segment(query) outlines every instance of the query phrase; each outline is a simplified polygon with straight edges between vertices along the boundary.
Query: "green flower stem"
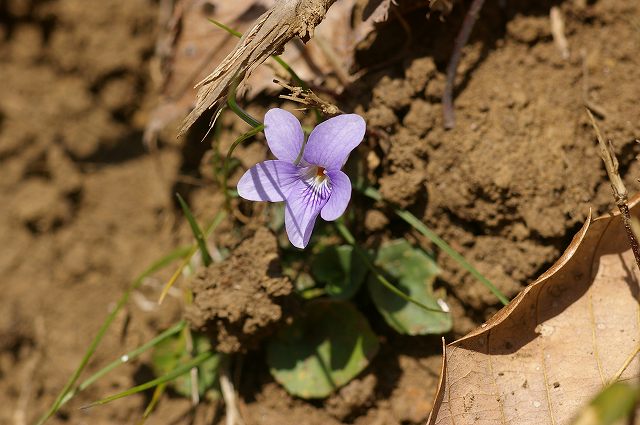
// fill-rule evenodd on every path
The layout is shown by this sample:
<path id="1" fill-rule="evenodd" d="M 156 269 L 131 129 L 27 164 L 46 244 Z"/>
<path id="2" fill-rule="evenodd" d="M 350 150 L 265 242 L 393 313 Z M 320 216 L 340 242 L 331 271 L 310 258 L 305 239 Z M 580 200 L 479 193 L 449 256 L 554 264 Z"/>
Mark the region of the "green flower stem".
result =
<path id="1" fill-rule="evenodd" d="M 509 301 L 507 297 L 485 277 L 461 255 L 416 217 L 408 211 L 394 207 L 393 209 L 396 215 L 397 215 L 430 240 L 444 252 L 457 262 L 472 275 L 492 292 L 500 301 L 503 305 L 507 305 Z M 385 201 L 380 194 L 374 189 L 369 187 L 363 190 L 364 195 L 377 201 Z"/>
<path id="2" fill-rule="evenodd" d="M 355 251 L 380 283 L 387 289 L 403 299 L 416 305 L 427 311 L 442 313 L 447 314 L 445 311 L 438 309 L 431 308 L 409 296 L 397 288 L 379 272 L 373 263 L 369 259 L 366 253 L 356 243 L 354 237 L 341 220 L 334 222 L 334 223 L 338 231 L 346 242 L 351 245 L 352 245 Z"/>
<path id="3" fill-rule="evenodd" d="M 186 322 L 183 320 L 174 325 L 155 337 L 155 338 L 127 353 L 100 370 L 88 378 L 75 388 L 64 396 L 60 404 L 61 407 L 77 394 L 87 388 L 100 378 L 117 367 L 130 361 L 163 341 L 169 337 L 181 331 L 186 326 Z"/>
<path id="4" fill-rule="evenodd" d="M 255 128 L 261 125 L 260 121 L 259 121 L 254 118 L 248 113 L 241 108 L 237 103 L 236 98 L 236 91 L 238 84 L 238 79 L 236 78 L 230 89 L 229 95 L 227 99 L 227 103 L 230 109 L 237 115 L 253 128 Z"/>
<path id="5" fill-rule="evenodd" d="M 147 269 L 137 277 L 128 289 L 124 293 L 119 300 L 116 306 L 108 316 L 101 326 L 75 371 L 60 393 L 51 407 L 38 421 L 36 425 L 41 425 L 59 410 L 63 400 L 75 384 L 99 345 L 108 329 L 119 312 L 127 302 L 132 292 L 136 290 L 142 283 L 146 277 L 156 272 L 165 267 L 175 260 L 183 257 L 189 253 L 191 247 L 180 247 L 154 263 Z"/>
<path id="6" fill-rule="evenodd" d="M 198 366 L 213 357 L 216 353 L 212 351 L 208 351 L 198 355 L 190 361 L 178 367 L 172 371 L 160 377 L 111 396 L 101 399 L 83 407 L 84 408 L 89 408 L 99 405 L 103 405 L 115 400 L 121 398 L 144 391 L 157 386 L 171 381 L 184 374 L 189 372 L 193 368 Z"/>

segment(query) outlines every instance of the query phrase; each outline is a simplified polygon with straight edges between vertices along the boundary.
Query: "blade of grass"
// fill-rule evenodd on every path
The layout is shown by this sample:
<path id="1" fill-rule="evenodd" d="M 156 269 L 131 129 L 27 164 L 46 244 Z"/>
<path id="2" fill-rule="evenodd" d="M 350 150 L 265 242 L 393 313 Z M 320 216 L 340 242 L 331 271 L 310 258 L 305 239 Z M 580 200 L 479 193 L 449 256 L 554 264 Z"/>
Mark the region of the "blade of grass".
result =
<path id="1" fill-rule="evenodd" d="M 193 256 L 198 250 L 198 245 L 196 244 L 188 247 L 190 250 L 183 260 L 183 261 L 164 287 L 159 298 L 158 303 L 161 304 L 172 286 L 173 286 L 185 267 L 189 264 Z M 213 232 L 226 216 L 226 211 L 219 211 L 216 215 L 205 231 L 205 238 L 210 237 Z"/>
<path id="2" fill-rule="evenodd" d="M 394 207 L 393 209 L 396 215 L 397 215 L 430 240 L 444 252 L 457 262 L 495 295 L 503 305 L 507 305 L 509 301 L 507 297 L 485 277 L 461 255 L 416 217 L 408 211 Z M 374 189 L 369 187 L 362 190 L 363 194 L 368 197 L 377 201 L 385 201 L 380 194 Z"/>
<path id="3" fill-rule="evenodd" d="M 135 425 L 143 425 L 146 421 L 146 420 L 151 414 L 155 408 L 161 397 L 163 395 L 167 385 L 167 383 L 165 383 L 157 386 L 154 391 L 152 398 L 145 410 L 142 417 Z"/>
<path id="4" fill-rule="evenodd" d="M 167 383 L 188 372 L 194 367 L 197 367 L 212 357 L 216 354 L 214 351 L 208 351 L 200 354 L 188 362 L 183 364 L 172 371 L 160 377 L 111 396 L 93 402 L 82 408 L 85 409 L 99 405 L 103 405 L 115 400 L 144 391 L 162 384 Z"/>
<path id="5" fill-rule="evenodd" d="M 113 310 L 107 317 L 98 331 L 78 366 L 65 386 L 56 399 L 51 407 L 38 421 L 36 425 L 41 425 L 60 409 L 62 400 L 75 384 L 81 374 L 103 338 L 108 329 L 118 313 L 127 302 L 132 292 L 140 286 L 146 277 L 160 270 L 179 258 L 181 258 L 188 254 L 190 247 L 179 247 L 159 260 L 154 263 L 139 275 L 121 297 Z"/>
<path id="6" fill-rule="evenodd" d="M 158 335 L 146 343 L 122 356 L 97 372 L 88 378 L 75 388 L 67 393 L 60 403 L 60 407 L 61 407 L 78 393 L 84 390 L 107 373 L 119 366 L 128 362 L 157 345 L 169 337 L 183 330 L 186 325 L 186 321 L 183 320 Z"/>
<path id="7" fill-rule="evenodd" d="M 177 197 L 185 216 L 189 223 L 191 228 L 202 257 L 203 263 L 206 267 L 211 264 L 212 260 L 210 255 L 206 244 L 206 240 L 204 235 L 187 204 L 184 200 L 180 195 L 181 194 L 176 193 Z"/>
<path id="8" fill-rule="evenodd" d="M 213 19 L 209 18 L 208 20 L 215 25 L 232 35 L 238 38 L 242 38 L 242 33 L 238 31 L 233 29 L 222 23 Z"/>
<path id="9" fill-rule="evenodd" d="M 409 296 L 397 288 L 383 275 L 379 272 L 375 266 L 369 259 L 365 251 L 357 245 L 354 237 L 341 220 L 334 222 L 334 223 L 338 231 L 346 242 L 352 246 L 365 264 L 374 275 L 378 281 L 381 284 L 390 291 L 406 301 L 410 302 L 427 311 L 443 313 L 447 314 L 449 313 L 439 309 L 431 308 Z"/>

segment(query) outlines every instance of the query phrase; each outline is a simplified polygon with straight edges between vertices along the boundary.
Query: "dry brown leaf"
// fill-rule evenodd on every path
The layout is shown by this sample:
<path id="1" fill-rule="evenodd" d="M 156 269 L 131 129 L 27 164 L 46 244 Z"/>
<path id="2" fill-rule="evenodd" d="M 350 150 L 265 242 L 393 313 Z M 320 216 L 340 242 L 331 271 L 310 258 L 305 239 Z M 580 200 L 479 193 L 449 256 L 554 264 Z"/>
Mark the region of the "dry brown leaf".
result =
<path id="1" fill-rule="evenodd" d="M 621 380 L 637 379 L 640 369 L 637 353 L 640 341 L 639 274 L 619 215 L 609 215 L 593 220 L 589 218 L 561 258 L 537 280 L 525 288 L 513 301 L 479 329 L 445 347 L 441 380 L 429 424 L 476 424 L 480 423 L 537 424 L 567 424 L 592 397 L 621 372 Z M 640 206 L 636 197 L 631 212 L 634 217 L 640 215 Z"/>

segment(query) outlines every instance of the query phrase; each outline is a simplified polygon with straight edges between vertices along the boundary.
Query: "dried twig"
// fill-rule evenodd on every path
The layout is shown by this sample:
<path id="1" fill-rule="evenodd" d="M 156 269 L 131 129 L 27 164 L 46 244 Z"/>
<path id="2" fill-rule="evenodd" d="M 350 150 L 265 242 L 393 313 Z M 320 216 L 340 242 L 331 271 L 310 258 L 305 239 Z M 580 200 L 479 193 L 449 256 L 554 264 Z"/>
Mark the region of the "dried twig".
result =
<path id="1" fill-rule="evenodd" d="M 244 425 L 244 422 L 239 412 L 235 389 L 230 372 L 229 361 L 223 361 L 219 370 L 220 376 L 220 386 L 226 408 L 226 425 Z"/>
<path id="2" fill-rule="evenodd" d="M 304 41 L 310 39 L 316 26 L 323 20 L 329 7 L 333 4 L 336 0 L 278 0 L 273 7 L 258 18 L 254 27 L 243 35 L 235 49 L 225 58 L 211 74 L 198 84 L 199 89 L 195 108 L 185 119 L 179 133 L 184 133 L 196 120 L 203 112 L 214 107 L 224 98 L 236 78 L 241 80 L 265 60 L 272 55 L 281 53 L 286 43 L 297 36 Z"/>
<path id="3" fill-rule="evenodd" d="M 583 83 L 582 87 L 583 91 L 582 95 L 583 101 L 584 106 L 590 110 L 593 114 L 600 118 L 604 119 L 606 116 L 606 111 L 600 106 L 590 99 L 589 93 L 590 89 L 589 80 L 589 73 L 587 61 L 587 51 L 583 48 L 580 53 L 582 60 L 582 77 Z"/>
<path id="4" fill-rule="evenodd" d="M 628 192 L 623 182 L 618 170 L 619 166 L 612 144 L 610 140 L 605 141 L 603 137 L 592 113 L 587 108 L 587 113 L 590 119 L 598 140 L 601 158 L 603 159 L 613 193 L 615 202 L 620 212 L 627 235 L 638 267 L 640 270 L 640 246 L 636 237 L 632 229 L 632 222 L 628 206 Z"/>
<path id="5" fill-rule="evenodd" d="M 290 91 L 290 94 L 286 95 L 279 95 L 280 98 L 292 101 L 300 104 L 305 105 L 305 109 L 312 109 L 316 108 L 321 110 L 325 115 L 336 115 L 342 112 L 337 106 L 319 97 L 311 90 L 296 86 L 292 86 L 276 79 L 272 80 L 277 84 Z"/>
<path id="6" fill-rule="evenodd" d="M 455 40 L 454 47 L 447 69 L 446 81 L 444 91 L 442 98 L 443 107 L 444 125 L 445 129 L 452 129 L 455 125 L 455 113 L 453 107 L 453 89 L 458 66 L 462 55 L 462 50 L 468 41 L 471 32 L 482 8 L 484 0 L 473 0 L 473 1 L 465 17 L 460 31 Z"/>
<path id="7" fill-rule="evenodd" d="M 567 39 L 565 35 L 565 28 L 563 15 L 558 6 L 553 6 L 550 10 L 550 21 L 551 31 L 554 42 L 560 53 L 563 60 L 568 60 L 570 56 L 569 49 L 569 45 Z"/>

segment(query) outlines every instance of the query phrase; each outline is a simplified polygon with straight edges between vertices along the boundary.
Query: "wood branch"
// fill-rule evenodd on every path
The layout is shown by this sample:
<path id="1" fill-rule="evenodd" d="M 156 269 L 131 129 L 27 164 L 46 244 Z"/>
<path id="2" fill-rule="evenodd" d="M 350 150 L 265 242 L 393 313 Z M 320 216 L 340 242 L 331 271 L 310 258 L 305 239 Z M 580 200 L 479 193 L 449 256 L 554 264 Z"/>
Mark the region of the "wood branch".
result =
<path id="1" fill-rule="evenodd" d="M 196 86 L 199 90 L 195 107 L 183 122 L 179 135 L 183 134 L 206 110 L 214 108 L 227 94 L 235 79 L 242 80 L 271 55 L 281 53 L 284 49 L 285 44 L 294 37 L 298 37 L 306 42 L 313 36 L 314 29 L 323 19 L 329 7 L 333 4 L 336 0 L 279 0 L 272 8 L 259 17 L 254 27 L 245 33 L 234 50 L 218 66 L 214 71 Z"/>

